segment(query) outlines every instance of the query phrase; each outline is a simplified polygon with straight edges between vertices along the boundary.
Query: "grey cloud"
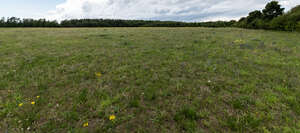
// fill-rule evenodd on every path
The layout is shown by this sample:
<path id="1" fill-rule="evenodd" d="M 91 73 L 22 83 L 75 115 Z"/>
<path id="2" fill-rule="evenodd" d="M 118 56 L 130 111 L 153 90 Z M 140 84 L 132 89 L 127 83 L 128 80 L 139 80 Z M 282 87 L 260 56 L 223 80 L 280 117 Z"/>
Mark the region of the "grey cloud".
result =
<path id="1" fill-rule="evenodd" d="M 84 13 L 88 13 L 92 11 L 92 4 L 89 2 L 87 1 L 83 3 L 82 8 L 82 9 Z"/>
<path id="2" fill-rule="evenodd" d="M 171 11 L 168 9 L 159 9 L 155 10 L 155 13 L 160 14 L 163 14 L 161 15 L 166 14 L 167 14 Z"/>
<path id="3" fill-rule="evenodd" d="M 131 19 L 148 19 L 164 20 L 187 21 L 200 21 L 237 19 L 239 17 L 247 15 L 250 11 L 258 9 L 262 9 L 269 0 L 65 0 L 67 1 L 57 6 L 56 10 L 47 15 L 49 19 L 55 19 L 84 18 L 108 18 Z M 283 5 L 289 9 L 294 5 L 300 4 L 300 0 L 279 0 Z"/>

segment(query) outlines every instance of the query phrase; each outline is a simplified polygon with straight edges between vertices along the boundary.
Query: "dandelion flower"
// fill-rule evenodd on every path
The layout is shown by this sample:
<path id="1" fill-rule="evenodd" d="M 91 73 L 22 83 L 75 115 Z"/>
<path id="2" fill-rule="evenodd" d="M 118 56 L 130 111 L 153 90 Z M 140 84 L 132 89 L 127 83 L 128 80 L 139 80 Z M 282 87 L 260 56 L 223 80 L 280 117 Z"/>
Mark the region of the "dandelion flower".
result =
<path id="1" fill-rule="evenodd" d="M 36 96 L 36 98 L 40 98 L 40 96 Z"/>
<path id="2" fill-rule="evenodd" d="M 116 119 L 116 116 L 114 115 L 110 115 L 109 120 L 111 120 L 112 121 Z"/>
<path id="3" fill-rule="evenodd" d="M 36 103 L 33 101 L 30 103 L 33 105 Z"/>
<path id="4" fill-rule="evenodd" d="M 95 73 L 95 74 L 97 77 L 101 77 L 103 75 L 99 72 Z"/>
<path id="5" fill-rule="evenodd" d="M 23 103 L 21 103 L 17 105 L 20 107 L 23 106 Z"/>
<path id="6" fill-rule="evenodd" d="M 88 122 L 87 122 L 83 124 L 83 127 L 88 127 Z"/>

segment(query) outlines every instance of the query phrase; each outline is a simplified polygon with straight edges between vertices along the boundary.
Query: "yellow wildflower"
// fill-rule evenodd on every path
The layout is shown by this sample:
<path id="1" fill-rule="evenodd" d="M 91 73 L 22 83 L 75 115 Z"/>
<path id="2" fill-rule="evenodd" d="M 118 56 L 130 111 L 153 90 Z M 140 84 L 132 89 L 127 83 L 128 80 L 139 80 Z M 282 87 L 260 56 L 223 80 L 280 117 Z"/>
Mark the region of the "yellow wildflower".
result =
<path id="1" fill-rule="evenodd" d="M 112 121 L 116 119 L 116 116 L 114 115 L 110 115 L 109 120 L 111 120 Z"/>
<path id="2" fill-rule="evenodd" d="M 36 98 L 40 98 L 40 96 L 36 96 Z"/>
<path id="3" fill-rule="evenodd" d="M 33 105 L 36 103 L 33 101 L 30 103 Z"/>
<path id="4" fill-rule="evenodd" d="M 97 77 L 101 77 L 103 75 L 99 72 L 95 73 L 95 74 Z"/>
<path id="5" fill-rule="evenodd" d="M 83 127 L 88 127 L 88 122 L 87 122 L 83 124 Z"/>
<path id="6" fill-rule="evenodd" d="M 234 43 L 239 44 L 246 43 L 241 39 L 237 39 L 239 40 L 235 40 Z"/>
<path id="7" fill-rule="evenodd" d="M 23 103 L 21 103 L 18 105 L 19 107 L 23 106 Z"/>

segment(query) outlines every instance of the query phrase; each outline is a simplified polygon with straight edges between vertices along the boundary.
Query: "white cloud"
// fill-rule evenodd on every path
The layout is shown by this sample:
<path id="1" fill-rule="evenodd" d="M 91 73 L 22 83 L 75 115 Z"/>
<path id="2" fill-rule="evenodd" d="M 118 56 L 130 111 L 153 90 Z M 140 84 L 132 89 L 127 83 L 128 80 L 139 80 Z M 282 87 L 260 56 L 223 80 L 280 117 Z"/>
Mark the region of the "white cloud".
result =
<path id="1" fill-rule="evenodd" d="M 64 19 L 85 18 L 101 18 L 124 19 L 146 19 L 165 20 L 188 21 L 201 21 L 220 20 L 224 20 L 237 19 L 248 14 L 251 11 L 259 9 L 262 9 L 269 0 L 66 0 L 64 3 L 57 5 L 55 10 L 51 11 L 46 15 L 46 18 L 51 19 L 55 19 L 60 20 Z M 280 3 L 285 7 L 289 9 L 294 6 L 300 4 L 300 0 L 281 0 Z"/>
<path id="2" fill-rule="evenodd" d="M 294 7 L 295 7 L 295 6 L 300 4 L 300 0 L 280 0 L 280 4 L 288 10 Z"/>

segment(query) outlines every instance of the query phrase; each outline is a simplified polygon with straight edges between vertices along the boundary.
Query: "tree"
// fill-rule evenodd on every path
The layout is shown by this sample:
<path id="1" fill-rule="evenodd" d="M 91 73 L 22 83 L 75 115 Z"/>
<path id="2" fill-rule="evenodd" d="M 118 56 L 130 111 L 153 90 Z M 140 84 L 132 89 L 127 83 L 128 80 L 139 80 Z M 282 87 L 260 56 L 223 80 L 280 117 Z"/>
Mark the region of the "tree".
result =
<path id="1" fill-rule="evenodd" d="M 266 5 L 265 9 L 262 10 L 264 19 L 268 20 L 272 20 L 272 19 L 277 17 L 283 14 L 284 8 L 281 8 L 281 5 L 279 5 L 278 1 L 272 1 Z"/>
<path id="2" fill-rule="evenodd" d="M 257 19 L 261 19 L 262 18 L 262 14 L 261 11 L 257 10 L 254 11 L 249 13 L 248 17 L 247 18 L 247 22 L 249 23 Z"/>
<path id="3" fill-rule="evenodd" d="M 262 18 L 262 14 L 261 11 L 257 10 L 254 11 L 249 13 L 249 14 L 245 20 L 246 21 L 245 23 L 247 28 L 257 29 L 258 27 L 258 21 Z"/>
<path id="4" fill-rule="evenodd" d="M 241 17 L 243 18 L 240 18 L 238 22 L 234 24 L 234 26 L 244 28 L 246 28 L 246 17 Z"/>
<path id="5" fill-rule="evenodd" d="M 297 5 L 297 6 L 293 8 L 288 12 L 293 13 L 297 13 L 295 12 L 299 13 L 300 11 L 300 5 Z"/>
<path id="6" fill-rule="evenodd" d="M 0 20 L 0 27 L 5 27 L 5 18 L 3 16 Z"/>
<path id="7" fill-rule="evenodd" d="M 276 30 L 294 31 L 297 29 L 297 24 L 300 20 L 300 6 L 296 6 L 296 7 L 292 9 L 286 13 L 273 19 L 270 23 L 270 28 Z"/>
<path id="8" fill-rule="evenodd" d="M 269 29 L 278 30 L 285 30 L 285 25 L 287 24 L 285 24 L 287 20 L 286 16 L 284 15 L 277 17 L 273 19 L 273 20 L 269 22 L 269 28 L 268 26 Z"/>
<path id="9" fill-rule="evenodd" d="M 263 19 L 258 19 L 254 22 L 256 22 L 256 27 L 259 29 L 267 29 L 268 25 L 269 24 L 265 23 Z"/>

